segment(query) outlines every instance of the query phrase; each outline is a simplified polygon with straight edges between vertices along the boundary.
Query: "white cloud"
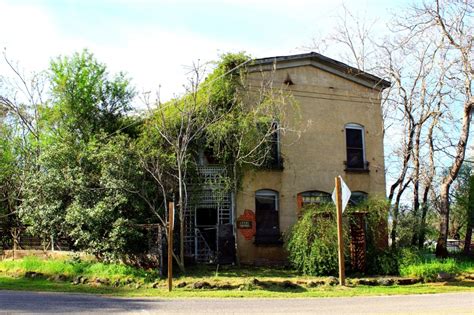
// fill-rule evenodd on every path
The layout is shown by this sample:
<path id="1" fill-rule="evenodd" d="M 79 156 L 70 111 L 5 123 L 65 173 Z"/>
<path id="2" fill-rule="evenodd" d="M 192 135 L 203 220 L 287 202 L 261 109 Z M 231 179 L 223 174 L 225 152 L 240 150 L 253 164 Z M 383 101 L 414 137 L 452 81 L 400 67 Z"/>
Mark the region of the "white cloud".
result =
<path id="1" fill-rule="evenodd" d="M 139 91 L 156 91 L 160 84 L 162 100 L 170 99 L 174 94 L 183 92 L 182 85 L 186 83 L 186 67 L 199 59 L 203 62 L 214 60 L 223 52 L 249 50 L 249 46 L 244 43 L 229 41 L 215 40 L 205 36 L 182 30 L 171 31 L 162 29 L 156 25 L 119 25 L 113 30 L 120 34 L 119 40 L 102 42 L 93 39 L 78 37 L 73 37 L 60 29 L 53 16 L 46 10 L 36 6 L 16 5 L 0 3 L 0 11 L 2 15 L 0 22 L 0 30 L 5 30 L 0 38 L 0 47 L 6 47 L 9 58 L 18 61 L 21 68 L 28 72 L 35 72 L 47 69 L 51 58 L 61 55 L 67 55 L 86 48 L 93 52 L 101 62 L 105 62 L 111 72 L 126 71 Z M 272 49 L 258 48 L 249 52 L 261 56 L 266 53 L 270 53 Z M 0 61 L 0 70 L 2 74 L 8 73 L 4 63 Z"/>
<path id="2" fill-rule="evenodd" d="M 229 51 L 246 51 L 257 57 L 263 57 L 298 52 L 297 46 L 309 42 L 313 27 L 326 25 L 327 19 L 320 19 L 338 5 L 339 1 L 312 1 L 306 0 L 284 1 L 273 1 L 267 0 L 256 2 L 249 0 L 227 0 L 223 1 L 209 0 L 202 2 L 210 6 L 227 4 L 234 6 L 247 7 L 251 10 L 268 10 L 269 15 L 262 19 L 262 23 L 272 18 L 272 12 L 285 12 L 289 20 L 281 22 L 281 27 L 292 27 L 291 21 L 304 18 L 309 27 L 293 33 L 284 41 L 267 38 L 258 43 L 249 41 L 243 36 L 240 42 L 232 38 L 224 39 L 212 38 L 213 34 L 202 34 L 187 30 L 165 29 L 155 24 L 135 24 L 122 20 L 109 26 L 105 32 L 96 38 L 86 37 L 86 33 L 73 36 L 69 34 L 66 26 L 60 24 L 58 17 L 39 4 L 29 5 L 20 5 L 13 2 L 6 3 L 0 1 L 0 32 L 0 47 L 7 47 L 8 56 L 19 61 L 22 67 L 30 71 L 38 71 L 47 68 L 51 58 L 60 55 L 65 55 L 87 48 L 97 55 L 99 60 L 107 64 L 111 72 L 124 71 L 130 75 L 139 91 L 155 90 L 161 84 L 162 99 L 168 99 L 175 93 L 180 93 L 182 84 L 186 83 L 186 70 L 183 66 L 199 59 L 203 62 L 216 59 L 219 54 Z M 156 5 L 157 1 L 145 0 L 128 0 L 110 1 L 110 5 L 118 5 L 122 4 L 137 6 Z M 104 41 L 99 38 L 105 36 L 109 30 L 114 34 Z M 0 73 L 5 73 L 4 64 L 0 63 Z M 179 0 L 178 3 L 185 4 L 191 0 Z M 81 22 L 71 19 L 71 26 Z M 96 26 L 100 28 L 100 21 Z"/>

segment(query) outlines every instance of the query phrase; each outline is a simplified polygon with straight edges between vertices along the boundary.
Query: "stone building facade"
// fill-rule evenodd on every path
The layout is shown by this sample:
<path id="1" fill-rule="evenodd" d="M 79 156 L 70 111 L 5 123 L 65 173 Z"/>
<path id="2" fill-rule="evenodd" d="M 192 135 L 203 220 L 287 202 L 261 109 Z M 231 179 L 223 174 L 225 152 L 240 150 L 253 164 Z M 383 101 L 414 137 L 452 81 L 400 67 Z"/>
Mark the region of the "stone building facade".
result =
<path id="1" fill-rule="evenodd" d="M 391 84 L 387 81 L 316 53 L 256 59 L 248 68 L 247 84 L 258 86 L 264 80 L 270 80 L 274 88 L 280 88 L 292 95 L 298 105 L 299 119 L 290 119 L 289 129 L 300 130 L 301 134 L 289 132 L 279 135 L 278 147 L 283 167 L 269 170 L 258 170 L 244 173 L 242 188 L 235 197 L 235 204 L 229 203 L 233 198 L 229 195 L 224 198 L 227 202 L 223 211 L 216 210 L 217 221 L 215 227 L 217 237 L 211 240 L 217 246 L 211 246 L 214 250 L 219 247 L 219 225 L 227 225 L 223 232 L 229 234 L 232 229 L 236 230 L 239 258 L 242 263 L 276 263 L 284 261 L 286 257 L 282 237 L 297 220 L 300 208 L 307 203 L 318 203 L 329 199 L 334 187 L 334 176 L 341 175 L 353 193 L 353 202 L 368 196 L 385 197 L 385 184 L 381 92 Z M 198 236 L 189 231 L 188 251 L 190 255 L 205 251 L 199 244 Z M 210 225 L 207 230 L 203 227 L 199 233 L 214 233 Z M 200 215 L 195 209 L 189 211 L 194 215 Z M 285 113 L 289 118 L 297 111 Z M 220 171 L 217 166 L 210 173 Z M 194 216 L 190 221 L 197 222 Z M 220 206 L 207 204 L 215 208 Z"/>

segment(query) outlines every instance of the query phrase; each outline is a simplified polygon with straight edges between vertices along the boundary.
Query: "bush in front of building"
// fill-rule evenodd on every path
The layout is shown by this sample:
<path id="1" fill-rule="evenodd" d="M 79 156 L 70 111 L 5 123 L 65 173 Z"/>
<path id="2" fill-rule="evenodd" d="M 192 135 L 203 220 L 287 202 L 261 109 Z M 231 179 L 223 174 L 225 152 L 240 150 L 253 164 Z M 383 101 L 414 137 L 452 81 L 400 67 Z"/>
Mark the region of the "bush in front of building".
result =
<path id="1" fill-rule="evenodd" d="M 302 209 L 301 217 L 290 230 L 287 237 L 286 247 L 288 251 L 290 263 L 300 272 L 306 275 L 322 276 L 337 275 L 338 271 L 338 261 L 337 252 L 338 248 L 337 237 L 336 214 L 335 206 L 331 203 L 307 206 Z M 349 245 L 350 241 L 349 228 L 352 218 L 351 213 L 358 212 L 364 212 L 366 225 L 366 241 L 367 251 L 366 260 L 367 272 L 373 274 L 398 274 L 398 264 L 392 252 L 383 245 L 388 236 L 386 228 L 388 205 L 384 199 L 370 199 L 356 206 L 349 206 L 344 213 L 343 222 L 343 232 L 345 244 L 345 258 L 346 264 L 350 264 L 350 256 Z"/>
<path id="2" fill-rule="evenodd" d="M 330 204 L 326 204 L 319 206 L 307 206 L 302 209 L 302 216 L 291 229 L 288 235 L 287 245 L 287 249 L 289 253 L 289 259 L 292 265 L 299 271 L 306 275 L 336 275 L 338 269 L 337 246 L 337 230 L 335 218 L 335 207 Z"/>

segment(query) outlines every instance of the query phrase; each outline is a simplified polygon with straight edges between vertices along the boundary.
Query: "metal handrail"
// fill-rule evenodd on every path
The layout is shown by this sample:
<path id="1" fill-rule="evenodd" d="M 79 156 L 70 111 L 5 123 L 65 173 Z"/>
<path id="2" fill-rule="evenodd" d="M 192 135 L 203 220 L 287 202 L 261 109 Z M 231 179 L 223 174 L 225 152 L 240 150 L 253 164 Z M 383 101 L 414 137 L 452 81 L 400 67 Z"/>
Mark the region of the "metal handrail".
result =
<path id="1" fill-rule="evenodd" d="M 198 244 L 203 244 L 204 248 L 205 256 L 203 260 L 205 260 L 211 262 L 213 259 L 213 252 L 206 240 L 199 229 L 197 228 L 196 227 L 195 232 L 196 236 L 195 249 L 196 260 L 200 260 L 201 258 L 198 252 Z"/>

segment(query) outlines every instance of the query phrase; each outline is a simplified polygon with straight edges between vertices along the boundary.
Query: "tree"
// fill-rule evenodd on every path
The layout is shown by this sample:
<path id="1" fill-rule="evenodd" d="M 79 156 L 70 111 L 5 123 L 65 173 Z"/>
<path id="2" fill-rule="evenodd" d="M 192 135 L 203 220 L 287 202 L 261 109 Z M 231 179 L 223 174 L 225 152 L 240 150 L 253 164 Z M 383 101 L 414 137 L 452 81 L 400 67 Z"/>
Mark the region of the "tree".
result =
<path id="1" fill-rule="evenodd" d="M 194 76 L 187 91 L 183 96 L 163 104 L 158 101 L 149 118 L 144 121 L 141 145 L 142 163 L 155 180 L 163 196 L 163 207 L 166 211 L 167 201 L 176 192 L 180 227 L 180 254 L 175 256 L 181 268 L 184 268 L 184 242 L 185 216 L 184 212 L 188 198 L 187 185 L 190 179 L 190 175 L 196 167 L 196 161 L 200 151 L 209 151 L 220 165 L 228 166 L 229 186 L 235 198 L 240 182 L 240 176 L 245 166 L 262 167 L 269 160 L 276 135 L 285 130 L 284 107 L 292 103 L 290 98 L 279 90 L 271 88 L 271 81 L 267 80 L 264 87 L 247 87 L 244 67 L 251 59 L 243 53 L 223 55 L 215 68 L 204 81 L 200 82 L 201 72 L 199 67 L 194 66 Z M 233 216 L 236 221 L 235 208 Z M 163 222 L 160 214 L 155 211 Z"/>
<path id="2" fill-rule="evenodd" d="M 50 71 L 51 90 L 53 98 L 52 106 L 44 108 L 43 118 L 45 126 L 49 128 L 49 136 L 66 137 L 70 135 L 74 137 L 76 141 L 82 141 L 86 142 L 98 132 L 113 133 L 123 127 L 123 121 L 125 114 L 131 110 L 131 102 L 136 93 L 130 86 L 130 81 L 124 73 L 119 73 L 111 78 L 107 72 L 106 66 L 96 60 L 92 53 L 85 50 L 80 53 L 76 53 L 71 57 L 60 57 L 52 61 Z"/>
<path id="3" fill-rule="evenodd" d="M 450 115 L 461 113 L 459 129 L 457 136 L 452 137 L 453 131 L 457 131 L 453 126 L 453 122 L 458 122 L 454 119 L 449 126 L 441 125 L 447 130 L 440 130 L 446 134 L 449 143 L 446 150 L 439 150 L 451 161 L 448 167 L 448 171 L 441 181 L 439 187 L 439 203 L 440 219 L 439 236 L 436 251 L 437 257 L 447 257 L 446 243 L 449 229 L 449 222 L 450 202 L 449 198 L 451 186 L 456 179 L 464 161 L 468 141 L 474 101 L 472 93 L 472 77 L 473 73 L 472 64 L 473 39 L 472 35 L 474 28 L 473 22 L 474 4 L 470 1 L 447 0 L 443 1 L 437 0 L 432 2 L 425 2 L 421 5 L 413 7 L 409 16 L 405 18 L 404 28 L 409 30 L 417 38 L 428 35 L 432 38 L 439 38 L 440 42 L 438 46 L 442 52 L 447 66 L 442 77 L 444 86 L 443 93 L 443 103 L 448 106 Z"/>
<path id="4" fill-rule="evenodd" d="M 134 135 L 134 131 L 127 128 L 125 114 L 129 111 L 134 92 L 129 86 L 129 81 L 122 73 L 110 79 L 105 66 L 97 61 L 91 53 L 84 51 L 71 57 L 59 58 L 52 62 L 50 75 L 52 98 L 49 103 L 41 108 L 39 123 L 43 131 L 40 138 L 41 151 L 35 171 L 29 173 L 20 212 L 22 220 L 27 223 L 31 231 L 45 239 L 50 236 L 66 238 L 70 240 L 75 248 L 88 251 L 103 259 L 119 258 L 127 253 L 133 252 L 132 247 L 138 236 L 134 224 L 146 221 L 143 205 L 135 201 L 135 193 L 143 182 L 140 178 L 142 174 L 131 138 L 127 133 Z"/>
<path id="5" fill-rule="evenodd" d="M 474 32 L 474 26 L 472 22 L 474 19 L 474 4 L 470 1 L 446 1 L 442 3 L 438 0 L 434 6 L 425 5 L 423 13 L 434 20 L 435 25 L 440 29 L 444 37 L 447 41 L 447 49 L 452 50 L 458 62 L 455 72 L 450 74 L 457 75 L 451 82 L 453 89 L 457 90 L 462 99 L 462 124 L 457 144 L 455 146 L 455 152 L 453 161 L 449 169 L 449 173 L 443 178 L 440 190 L 440 201 L 441 205 L 440 210 L 441 217 L 440 230 L 436 251 L 438 257 L 447 257 L 447 249 L 446 245 L 449 226 L 449 194 L 450 186 L 456 178 L 463 164 L 470 132 L 470 126 L 472 118 L 472 109 L 474 105 L 474 97 L 472 93 L 472 82 L 473 78 L 472 57 L 474 39 L 472 35 Z"/>
<path id="6" fill-rule="evenodd" d="M 39 142 L 41 131 L 39 121 L 40 108 L 44 103 L 43 96 L 46 77 L 44 73 L 33 74 L 29 76 L 22 75 L 22 70 L 9 59 L 4 50 L 3 55 L 4 61 L 13 76 L 9 77 L 5 74 L 0 77 L 0 133 L 1 137 L 0 146 L 0 210 L 0 219 L 3 223 L 5 230 L 10 232 L 13 243 L 13 249 L 17 248 L 19 235 L 22 225 L 18 217 L 18 211 L 23 198 L 27 172 L 36 171 L 40 150 Z"/>
<path id="7" fill-rule="evenodd" d="M 389 189 L 389 200 L 393 202 L 392 211 L 393 224 L 392 237 L 395 245 L 398 210 L 401 202 L 406 203 L 406 192 L 412 193 L 412 210 L 414 221 L 412 243 L 422 245 L 430 192 L 440 194 L 439 202 L 430 204 L 438 205 L 441 216 L 438 256 L 446 256 L 446 240 L 449 222 L 449 188 L 456 178 L 463 161 L 468 140 L 472 111 L 472 35 L 473 31 L 472 18 L 473 6 L 471 1 L 441 1 L 437 0 L 408 8 L 399 16 L 395 16 L 388 28 L 389 32 L 378 38 L 370 32 L 372 22 L 366 20 L 362 21 L 346 9 L 335 34 L 330 34 L 327 39 L 345 48 L 347 60 L 363 69 L 368 69 L 392 82 L 392 86 L 383 97 L 385 134 L 393 140 L 395 137 L 392 126 L 403 125 L 401 140 L 402 145 L 398 147 L 392 146 L 394 154 L 388 154 L 394 159 L 385 164 L 395 170 L 394 180 Z M 450 165 L 446 176 L 441 179 L 436 176 L 437 169 Z M 455 119 L 460 113 L 462 119 Z M 377 58 L 369 57 L 375 54 Z"/>
<path id="8" fill-rule="evenodd" d="M 233 208 L 233 221 L 236 256 L 238 265 L 239 250 L 237 244 L 237 214 L 235 206 L 236 202 L 235 198 L 242 182 L 242 176 L 245 170 L 253 169 L 280 168 L 282 163 L 278 150 L 280 136 L 286 132 L 294 132 L 298 134 L 303 130 L 293 130 L 289 128 L 290 119 L 294 126 L 298 125 L 299 112 L 293 98 L 282 89 L 273 87 L 272 72 L 267 75 L 262 74 L 260 86 L 252 86 L 247 80 L 246 68 L 242 67 L 237 69 L 234 67 L 247 63 L 250 58 L 242 54 L 225 54 L 222 58 L 216 70 L 208 79 L 214 83 L 209 88 L 210 104 L 214 112 L 220 112 L 224 114 L 207 127 L 205 135 L 205 142 L 207 147 L 212 149 L 213 154 L 221 164 L 229 166 L 230 184 Z M 287 112 L 293 115 L 292 119 L 286 116 Z M 228 76 L 223 75 L 232 71 Z"/>
<path id="9" fill-rule="evenodd" d="M 470 245 L 472 236 L 473 221 L 474 215 L 474 187 L 474 175 L 472 172 L 472 164 L 465 163 L 462 167 L 456 180 L 453 184 L 452 190 L 453 192 L 451 198 L 452 201 L 450 217 L 450 227 L 449 236 L 452 238 L 459 238 L 464 237 L 465 242 L 464 251 L 468 254 L 470 249 Z"/>
<path id="10" fill-rule="evenodd" d="M 192 163 L 192 147 L 202 135 L 205 129 L 215 118 L 207 108 L 207 96 L 200 87 L 202 72 L 202 68 L 198 65 L 194 65 L 189 83 L 183 96 L 162 104 L 158 98 L 155 107 L 151 113 L 151 117 L 146 120 L 144 124 L 145 129 L 143 134 L 142 147 L 142 163 L 155 180 L 161 189 L 162 193 L 165 213 L 167 213 L 167 196 L 174 194 L 174 187 L 177 191 L 177 198 L 179 229 L 180 233 L 178 262 L 180 269 L 184 271 L 184 254 L 185 212 L 187 200 L 187 185 L 188 173 Z M 170 177 L 175 178 L 175 182 L 167 180 L 164 175 L 165 171 Z M 156 148 L 151 150 L 153 155 L 146 151 L 153 146 Z M 164 222 L 162 218 L 156 211 L 154 212 L 159 215 L 160 221 Z"/>
<path id="11" fill-rule="evenodd" d="M 466 226 L 465 240 L 464 247 L 464 252 L 466 255 L 470 253 L 471 250 L 472 234 L 474 227 L 474 175 L 471 175 L 469 179 L 469 191 L 468 193 L 466 209 L 468 222 Z"/>

